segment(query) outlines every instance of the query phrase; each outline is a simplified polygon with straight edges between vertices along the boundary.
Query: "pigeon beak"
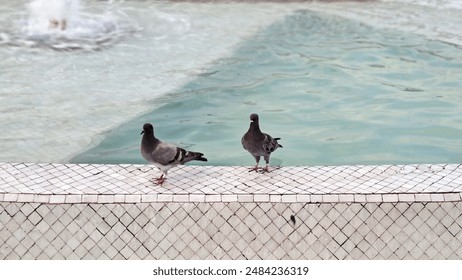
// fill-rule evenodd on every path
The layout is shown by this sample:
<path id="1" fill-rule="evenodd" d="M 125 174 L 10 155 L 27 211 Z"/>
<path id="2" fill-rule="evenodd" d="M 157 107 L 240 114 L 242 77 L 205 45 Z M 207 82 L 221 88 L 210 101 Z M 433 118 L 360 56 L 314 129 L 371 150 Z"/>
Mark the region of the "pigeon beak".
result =
<path id="1" fill-rule="evenodd" d="M 140 134 L 141 135 L 145 133 L 144 129 Z"/>

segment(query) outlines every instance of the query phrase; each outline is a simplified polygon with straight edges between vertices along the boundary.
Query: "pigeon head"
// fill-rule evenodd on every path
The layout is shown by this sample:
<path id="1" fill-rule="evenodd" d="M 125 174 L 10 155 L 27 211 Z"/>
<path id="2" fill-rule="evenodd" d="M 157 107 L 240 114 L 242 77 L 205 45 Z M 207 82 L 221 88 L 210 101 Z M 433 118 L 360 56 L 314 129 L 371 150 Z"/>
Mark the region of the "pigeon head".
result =
<path id="1" fill-rule="evenodd" d="M 152 124 L 148 123 L 145 123 L 143 126 L 143 132 L 142 130 L 141 134 L 146 133 L 154 134 L 153 133 L 153 128 Z"/>
<path id="2" fill-rule="evenodd" d="M 258 114 L 252 113 L 250 116 L 250 126 L 249 130 L 253 131 L 257 133 L 261 133 L 259 126 L 259 118 Z"/>
<path id="3" fill-rule="evenodd" d="M 258 123 L 258 118 L 259 120 L 258 114 L 253 113 L 253 114 L 250 115 L 250 121 L 253 122 Z"/>

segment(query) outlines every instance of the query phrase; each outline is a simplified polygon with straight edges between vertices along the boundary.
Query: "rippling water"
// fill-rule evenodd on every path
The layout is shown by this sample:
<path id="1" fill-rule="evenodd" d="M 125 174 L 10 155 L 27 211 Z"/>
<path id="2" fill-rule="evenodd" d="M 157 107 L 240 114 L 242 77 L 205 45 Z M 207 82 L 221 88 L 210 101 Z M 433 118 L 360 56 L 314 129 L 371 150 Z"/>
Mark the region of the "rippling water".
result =
<path id="1" fill-rule="evenodd" d="M 83 1 L 65 30 L 50 29 L 47 20 L 44 26 L 30 25 L 33 16 L 28 5 L 9 0 L 0 9 L 0 161 L 131 163 L 144 163 L 138 152 L 142 123 L 152 122 L 160 138 L 206 154 L 211 165 L 251 165 L 254 161 L 240 146 L 240 138 L 248 127 L 248 115 L 253 112 L 259 113 L 263 130 L 280 139 L 284 147 L 272 155 L 272 164 L 295 165 L 461 162 L 462 156 L 462 127 L 460 123 L 462 74 L 461 4 L 454 0 L 384 0 L 367 2 L 307 3 L 173 3 L 166 1 Z"/>
<path id="2" fill-rule="evenodd" d="M 241 147 L 240 138 L 248 127 L 248 115 L 252 112 L 260 113 L 262 129 L 276 137 L 281 137 L 284 148 L 274 153 L 272 164 L 296 165 L 440 162 L 459 162 L 462 157 L 462 126 L 459 121 L 462 110 L 461 80 L 462 50 L 458 46 L 426 39 L 421 36 L 381 30 L 353 21 L 306 11 L 299 11 L 263 30 L 245 42 L 229 57 L 221 59 L 212 67 L 189 84 L 165 97 L 167 104 L 119 127 L 97 147 L 75 158 L 75 162 L 144 162 L 138 156 L 139 134 L 143 122 L 153 122 L 160 138 L 206 153 L 212 165 L 252 164 L 253 160 Z"/>
<path id="3" fill-rule="evenodd" d="M 40 43 L 41 32 L 31 34 L 39 36 L 39 40 L 24 31 L 29 22 L 28 2 L 11 1 L 2 1 L 0 11 L 0 83 L 0 161 L 67 162 L 74 155 L 101 141 L 109 130 L 130 119 L 159 105 L 163 97 L 191 80 L 204 71 L 217 59 L 227 56 L 240 41 L 291 11 L 291 7 L 262 3 L 257 5 L 214 3 L 172 3 L 164 1 L 82 1 L 79 16 L 84 20 L 76 22 L 77 26 L 86 26 L 87 20 L 105 19 L 100 23 L 109 23 L 113 26 L 127 26 L 127 29 L 116 28 L 112 33 L 102 33 L 97 24 L 88 29 L 93 37 L 87 42 L 81 42 L 78 36 L 71 36 L 70 43 L 64 36 L 77 35 L 69 22 L 68 30 L 50 30 L 45 44 Z M 97 40 L 98 35 L 113 37 L 107 44 L 100 45 Z M 54 48 L 55 43 L 76 45 L 70 48 Z M 123 30 L 135 30 L 129 34 Z"/>

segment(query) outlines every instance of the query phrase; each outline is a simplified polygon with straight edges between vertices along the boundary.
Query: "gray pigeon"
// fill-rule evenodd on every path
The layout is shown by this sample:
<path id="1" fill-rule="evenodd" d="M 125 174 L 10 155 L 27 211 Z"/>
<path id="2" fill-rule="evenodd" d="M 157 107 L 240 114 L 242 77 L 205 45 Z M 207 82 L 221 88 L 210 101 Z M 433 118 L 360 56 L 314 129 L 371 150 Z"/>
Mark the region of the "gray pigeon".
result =
<path id="1" fill-rule="evenodd" d="M 257 114 L 250 114 L 250 126 L 247 132 L 243 136 L 241 140 L 242 146 L 254 157 L 256 161 L 256 165 L 249 171 L 258 171 L 258 166 L 261 155 L 266 162 L 266 166 L 263 170 L 263 172 L 269 172 L 268 167 L 270 156 L 270 154 L 278 148 L 283 146 L 276 141 L 281 139 L 279 138 L 273 138 L 269 135 L 261 132 L 259 125 L 259 118 Z"/>
<path id="2" fill-rule="evenodd" d="M 161 141 L 154 136 L 154 130 L 152 124 L 146 122 L 143 126 L 141 146 L 140 150 L 143 158 L 157 167 L 162 173 L 161 177 L 155 179 L 158 185 L 162 185 L 166 178 L 168 170 L 177 165 L 186 163 L 193 160 L 203 161 L 207 161 L 207 160 L 202 153 L 188 151 L 172 144 L 165 143 Z"/>

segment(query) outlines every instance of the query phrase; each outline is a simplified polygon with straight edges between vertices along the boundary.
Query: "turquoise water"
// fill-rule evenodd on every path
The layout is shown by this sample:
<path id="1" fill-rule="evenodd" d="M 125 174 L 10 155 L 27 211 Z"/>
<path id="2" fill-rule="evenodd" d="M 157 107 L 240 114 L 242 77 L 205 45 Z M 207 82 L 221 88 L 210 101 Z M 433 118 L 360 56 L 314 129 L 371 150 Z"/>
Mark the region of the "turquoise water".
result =
<path id="1" fill-rule="evenodd" d="M 107 133 L 107 137 L 96 146 L 74 157 L 71 162 L 100 163 L 145 163 L 139 154 L 140 132 L 145 121 L 153 123 L 158 138 L 205 154 L 211 165 L 249 165 L 254 163 L 253 158 L 241 147 L 240 139 L 249 126 L 249 113 L 259 113 L 262 131 L 281 138 L 280 143 L 285 147 L 272 154 L 272 165 L 332 165 L 355 164 L 428 163 L 459 163 L 462 158 L 462 70 L 462 50 L 460 46 L 429 40 L 422 36 L 375 28 L 353 21 L 306 11 L 299 11 L 263 30 L 241 44 L 232 55 L 218 60 L 204 73 L 178 90 L 150 101 L 154 110 L 129 121 Z"/>

